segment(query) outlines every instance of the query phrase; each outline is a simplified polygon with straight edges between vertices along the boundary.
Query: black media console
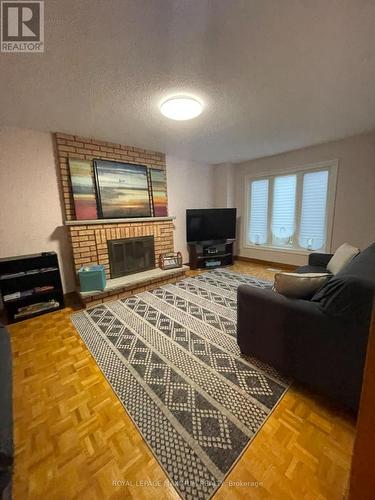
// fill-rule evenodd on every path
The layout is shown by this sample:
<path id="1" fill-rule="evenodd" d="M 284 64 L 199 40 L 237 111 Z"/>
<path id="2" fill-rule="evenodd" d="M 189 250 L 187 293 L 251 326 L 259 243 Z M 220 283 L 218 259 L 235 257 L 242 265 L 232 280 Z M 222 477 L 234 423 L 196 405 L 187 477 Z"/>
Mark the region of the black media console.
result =
<path id="1" fill-rule="evenodd" d="M 230 242 L 224 241 L 218 242 L 200 242 L 188 243 L 189 251 L 189 264 L 191 269 L 211 269 L 219 267 L 226 266 L 233 264 L 233 241 Z"/>

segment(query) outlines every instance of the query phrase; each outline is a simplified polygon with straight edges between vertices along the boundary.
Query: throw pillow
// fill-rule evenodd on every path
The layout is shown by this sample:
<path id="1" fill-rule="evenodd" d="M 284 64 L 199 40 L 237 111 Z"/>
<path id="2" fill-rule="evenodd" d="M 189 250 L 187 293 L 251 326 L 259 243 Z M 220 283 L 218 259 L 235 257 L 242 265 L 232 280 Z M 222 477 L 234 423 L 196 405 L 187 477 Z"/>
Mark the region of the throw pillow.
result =
<path id="1" fill-rule="evenodd" d="M 273 290 L 287 297 L 297 299 L 302 299 L 309 300 L 317 291 L 327 280 L 331 275 L 328 273 L 298 273 L 280 272 L 275 275 L 274 285 Z"/>
<path id="2" fill-rule="evenodd" d="M 352 246 L 347 243 L 342 244 L 336 251 L 333 256 L 330 260 L 327 266 L 327 270 L 331 272 L 334 276 L 336 274 L 357 255 L 361 252 L 359 249 Z"/>

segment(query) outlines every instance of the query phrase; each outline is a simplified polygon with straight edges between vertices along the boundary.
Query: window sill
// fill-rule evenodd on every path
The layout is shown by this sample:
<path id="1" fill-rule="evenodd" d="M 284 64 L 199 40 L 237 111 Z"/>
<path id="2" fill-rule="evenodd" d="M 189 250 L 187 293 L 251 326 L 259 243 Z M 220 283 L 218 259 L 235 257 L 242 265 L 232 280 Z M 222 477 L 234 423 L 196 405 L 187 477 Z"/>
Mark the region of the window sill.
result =
<path id="1" fill-rule="evenodd" d="M 324 249 L 316 250 L 310 250 L 312 251 L 302 249 L 278 247 L 269 245 L 259 245 L 245 244 L 243 248 L 250 249 L 269 251 L 281 253 L 285 253 L 301 255 L 309 255 L 310 253 L 317 252 L 325 252 L 325 250 Z"/>

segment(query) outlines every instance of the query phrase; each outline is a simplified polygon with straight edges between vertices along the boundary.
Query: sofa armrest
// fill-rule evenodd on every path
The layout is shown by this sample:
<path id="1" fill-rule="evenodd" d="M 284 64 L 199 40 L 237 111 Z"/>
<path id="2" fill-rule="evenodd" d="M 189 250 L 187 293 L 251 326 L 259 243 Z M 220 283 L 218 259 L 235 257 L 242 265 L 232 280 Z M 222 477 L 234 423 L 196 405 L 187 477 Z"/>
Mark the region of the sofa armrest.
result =
<path id="1" fill-rule="evenodd" d="M 240 285 L 237 292 L 238 304 L 238 316 L 245 313 L 249 310 L 256 312 L 264 319 L 274 314 L 278 314 L 280 319 L 293 314 L 302 314 L 307 317 L 310 316 L 322 317 L 322 313 L 320 309 L 316 304 L 306 300 L 292 299 L 285 296 L 270 289 L 259 288 L 247 285 Z"/>
<path id="2" fill-rule="evenodd" d="M 297 318 L 299 324 L 320 325 L 324 320 L 324 314 L 317 303 L 303 300 L 290 299 L 271 290 L 252 287 L 247 285 L 241 285 L 238 289 L 237 320 L 237 341 L 242 353 L 251 354 L 268 363 L 287 372 L 290 366 L 290 355 L 288 338 L 290 334 L 290 327 Z"/>
<path id="3" fill-rule="evenodd" d="M 311 253 L 309 256 L 308 263 L 311 266 L 317 266 L 326 267 L 333 256 L 333 254 L 317 253 L 316 251 L 315 253 Z"/>

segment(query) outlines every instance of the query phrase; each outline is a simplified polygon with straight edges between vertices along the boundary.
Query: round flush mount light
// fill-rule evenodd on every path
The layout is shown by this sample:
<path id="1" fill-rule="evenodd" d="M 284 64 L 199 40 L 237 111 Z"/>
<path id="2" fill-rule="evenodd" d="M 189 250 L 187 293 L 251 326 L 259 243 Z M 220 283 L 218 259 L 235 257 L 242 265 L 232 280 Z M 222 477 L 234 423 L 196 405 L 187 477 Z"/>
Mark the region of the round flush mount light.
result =
<path id="1" fill-rule="evenodd" d="M 177 96 L 168 99 L 161 104 L 160 109 L 161 113 L 165 116 L 171 119 L 180 121 L 192 119 L 200 115 L 203 109 L 203 105 L 199 101 L 194 98 L 187 96 Z"/>

